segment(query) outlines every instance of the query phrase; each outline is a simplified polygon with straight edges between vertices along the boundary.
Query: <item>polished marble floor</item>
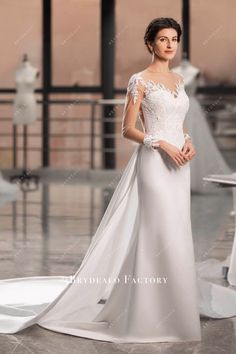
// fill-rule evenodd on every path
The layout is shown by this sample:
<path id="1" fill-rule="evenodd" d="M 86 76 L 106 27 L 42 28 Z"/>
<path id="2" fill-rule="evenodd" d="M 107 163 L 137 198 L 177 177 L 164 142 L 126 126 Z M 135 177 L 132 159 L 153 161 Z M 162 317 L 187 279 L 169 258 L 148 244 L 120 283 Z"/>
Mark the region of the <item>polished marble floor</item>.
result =
<path id="1" fill-rule="evenodd" d="M 0 197 L 0 254 L 1 258 L 0 279 L 40 275 L 67 275 L 72 274 L 77 270 L 90 243 L 91 239 L 108 204 L 121 173 L 107 173 L 104 178 L 99 172 L 90 179 L 89 175 L 83 176 L 69 175 L 70 179 L 63 174 L 50 172 L 43 175 L 37 190 L 20 193 L 15 201 Z M 128 344 L 116 344 L 77 337 L 50 331 L 35 325 L 17 334 L 11 335 L 0 335 L 0 354 L 51 353 L 59 354 L 74 353 L 163 353 L 170 354 L 181 353 L 210 354 L 225 353 L 230 354 L 236 353 L 236 318 L 222 320 L 202 320 L 202 331 L 203 339 L 201 343 L 174 343 Z M 229 252 L 232 245 L 234 233 L 234 224 L 232 188 L 216 188 L 215 193 L 208 195 L 192 195 L 191 212 L 195 254 L 197 260 L 211 257 L 224 258 Z"/>

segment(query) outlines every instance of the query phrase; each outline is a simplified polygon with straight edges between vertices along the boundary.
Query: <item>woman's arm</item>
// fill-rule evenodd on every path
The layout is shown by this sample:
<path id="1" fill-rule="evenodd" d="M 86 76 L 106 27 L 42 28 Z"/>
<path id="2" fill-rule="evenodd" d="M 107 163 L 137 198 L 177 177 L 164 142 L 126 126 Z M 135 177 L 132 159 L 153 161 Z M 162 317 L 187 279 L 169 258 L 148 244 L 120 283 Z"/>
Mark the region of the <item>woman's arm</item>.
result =
<path id="1" fill-rule="evenodd" d="M 144 139 L 145 133 L 136 128 L 136 124 L 139 113 L 140 106 L 144 96 L 144 87 L 139 83 L 134 81 L 129 83 L 126 95 L 124 110 L 122 120 L 122 133 L 123 137 L 137 142 L 138 143 L 142 144 Z"/>
<path id="2" fill-rule="evenodd" d="M 185 120 L 184 119 L 183 126 L 183 132 L 184 134 L 188 134 L 187 128 Z"/>
<path id="3" fill-rule="evenodd" d="M 190 160 L 196 155 L 196 151 L 194 146 L 192 140 L 187 131 L 187 128 L 184 120 L 183 125 L 183 130 L 184 134 L 187 134 L 187 136 L 185 136 L 185 143 L 182 149 L 182 151 L 185 155 L 188 160 Z"/>
<path id="4" fill-rule="evenodd" d="M 140 106 L 145 94 L 145 84 L 142 79 L 141 79 L 134 74 L 129 80 L 127 90 L 124 111 L 122 121 L 122 133 L 123 137 L 124 137 L 144 145 L 154 150 L 160 146 L 161 146 L 162 142 L 161 140 L 157 141 L 152 135 L 142 132 L 138 129 L 136 127 L 137 118 L 139 115 Z"/>
<path id="5" fill-rule="evenodd" d="M 187 127 L 184 119 L 183 126 L 183 131 L 185 138 L 186 142 L 192 143 L 192 140 L 189 134 L 188 135 Z"/>
<path id="6" fill-rule="evenodd" d="M 160 148 L 167 152 L 172 159 L 179 165 L 185 164 L 184 154 L 175 146 L 169 143 L 164 140 L 158 140 L 151 135 L 145 133 L 141 131 L 135 127 L 141 103 L 144 97 L 144 92 L 145 86 L 138 79 L 134 74 L 130 79 L 128 85 L 123 116 L 122 121 L 122 133 L 123 137 L 127 138 L 139 143 L 143 144 L 149 148 L 153 150 Z"/>

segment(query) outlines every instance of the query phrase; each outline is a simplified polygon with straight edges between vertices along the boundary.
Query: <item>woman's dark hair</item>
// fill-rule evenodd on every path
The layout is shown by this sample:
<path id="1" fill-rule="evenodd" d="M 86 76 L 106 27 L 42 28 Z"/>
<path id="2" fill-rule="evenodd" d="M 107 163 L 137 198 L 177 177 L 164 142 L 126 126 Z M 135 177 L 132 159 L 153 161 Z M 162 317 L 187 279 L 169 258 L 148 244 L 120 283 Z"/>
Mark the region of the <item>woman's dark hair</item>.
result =
<path id="1" fill-rule="evenodd" d="M 144 42 L 149 52 L 152 53 L 148 45 L 148 43 L 153 42 L 157 33 L 161 30 L 165 28 L 172 28 L 176 30 L 177 32 L 177 40 L 179 43 L 182 32 L 181 27 L 173 18 L 169 18 L 159 17 L 161 18 L 156 18 L 151 21 L 147 27 L 145 33 L 144 38 Z"/>

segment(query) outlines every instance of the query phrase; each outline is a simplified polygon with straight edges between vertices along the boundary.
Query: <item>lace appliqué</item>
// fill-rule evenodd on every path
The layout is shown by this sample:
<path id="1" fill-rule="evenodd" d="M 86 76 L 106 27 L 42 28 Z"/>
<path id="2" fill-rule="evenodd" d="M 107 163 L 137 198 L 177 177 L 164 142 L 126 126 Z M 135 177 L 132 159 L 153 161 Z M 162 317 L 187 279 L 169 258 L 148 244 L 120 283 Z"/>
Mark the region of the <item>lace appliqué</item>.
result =
<path id="1" fill-rule="evenodd" d="M 140 77 L 139 77 L 135 74 L 134 74 L 130 77 L 127 88 L 127 93 L 131 93 L 133 100 L 134 105 L 137 101 L 141 92 L 142 92 L 142 87 L 141 89 L 140 85 L 145 87 L 145 81 Z"/>
<path id="2" fill-rule="evenodd" d="M 158 82 L 154 82 L 154 81 L 149 79 L 145 80 L 140 76 L 142 75 L 134 74 L 130 77 L 127 88 L 127 92 L 131 93 L 133 100 L 134 105 L 139 97 L 139 95 L 142 91 L 142 86 L 144 87 L 143 94 L 147 95 L 151 92 L 156 91 L 159 89 L 163 90 L 169 93 L 175 98 L 177 98 L 179 94 L 180 89 L 184 86 L 184 81 L 182 78 L 178 80 L 175 84 L 175 90 L 173 91 L 167 87 L 162 83 Z"/>
<path id="3" fill-rule="evenodd" d="M 184 81 L 181 79 L 179 79 L 175 84 L 175 90 L 173 91 L 167 87 L 162 83 L 158 82 L 157 83 L 152 80 L 147 80 L 146 82 L 145 89 L 145 93 L 146 95 L 153 91 L 160 89 L 170 93 L 174 98 L 177 98 L 180 90 L 183 84 L 184 87 Z"/>
<path id="4" fill-rule="evenodd" d="M 135 73 L 129 79 L 127 91 L 131 93 L 132 101 L 134 105 L 142 94 L 142 99 L 140 103 L 139 116 L 140 119 L 140 112 L 142 109 L 143 126 L 146 133 L 152 135 L 159 140 L 162 139 L 181 148 L 184 144 L 183 125 L 184 119 L 189 107 L 189 99 L 184 89 L 185 84 L 183 78 L 178 79 L 175 85 L 175 89 L 173 90 L 167 87 L 162 83 L 143 79 L 143 78 L 141 73 Z"/>

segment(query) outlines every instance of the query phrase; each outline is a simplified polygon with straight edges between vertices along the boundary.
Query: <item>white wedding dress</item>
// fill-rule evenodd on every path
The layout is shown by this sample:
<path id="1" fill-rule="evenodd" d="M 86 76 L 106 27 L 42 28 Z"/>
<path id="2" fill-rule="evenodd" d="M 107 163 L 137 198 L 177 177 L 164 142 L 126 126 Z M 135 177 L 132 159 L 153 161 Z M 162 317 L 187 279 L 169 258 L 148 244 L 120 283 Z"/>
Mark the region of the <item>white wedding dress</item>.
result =
<path id="1" fill-rule="evenodd" d="M 190 163 L 177 167 L 161 149 L 154 151 L 139 143 L 134 151 L 113 194 L 112 198 L 100 223 L 82 262 L 76 273 L 68 276 L 38 276 L 16 279 L 8 279 L 0 281 L 0 333 L 15 333 L 36 323 L 46 329 L 82 337 L 121 343 L 201 341 L 200 314 L 216 318 L 224 318 L 236 315 L 236 292 L 233 288 L 221 286 L 212 280 L 204 279 L 200 265 L 195 265 L 190 213 Z M 139 72 L 130 77 L 128 89 L 135 103 L 139 94 L 138 85 L 145 85 L 145 97 L 141 104 L 146 132 L 150 133 L 175 145 L 180 148 L 184 145 L 183 122 L 189 107 L 189 99 L 185 91 L 183 81 L 176 82 L 176 90 L 172 91 L 163 85 L 149 80 L 145 81 Z"/>
<path id="2" fill-rule="evenodd" d="M 21 197 L 21 193 L 20 189 L 17 184 L 12 183 L 5 180 L 0 170 L 0 207 L 2 207 L 7 203 L 11 202 Z"/>
<path id="3" fill-rule="evenodd" d="M 15 184 L 9 182 L 5 180 L 0 170 L 0 198 L 3 195 L 8 195 L 16 193 L 20 191 L 20 188 Z"/>
<path id="4" fill-rule="evenodd" d="M 210 183 L 206 183 L 202 178 L 212 174 L 229 174 L 233 172 L 222 155 L 213 136 L 206 118 L 204 111 L 195 95 L 197 87 L 197 80 L 193 79 L 188 85 L 185 85 L 185 90 L 189 98 L 189 109 L 186 115 L 186 120 L 188 131 L 194 142 L 194 145 L 197 153 L 190 162 L 191 174 L 191 191 L 198 193 L 215 193 L 217 188 Z"/>

